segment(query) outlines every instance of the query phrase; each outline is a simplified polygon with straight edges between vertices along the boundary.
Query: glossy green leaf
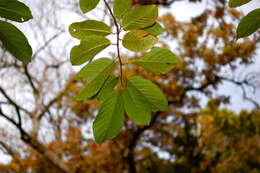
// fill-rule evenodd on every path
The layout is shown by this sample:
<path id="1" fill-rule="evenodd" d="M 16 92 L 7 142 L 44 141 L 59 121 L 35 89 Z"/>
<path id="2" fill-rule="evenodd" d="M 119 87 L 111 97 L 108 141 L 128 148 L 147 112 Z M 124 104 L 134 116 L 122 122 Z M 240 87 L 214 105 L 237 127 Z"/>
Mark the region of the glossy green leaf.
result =
<path id="1" fill-rule="evenodd" d="M 95 137 L 96 142 L 100 144 L 101 143 L 105 140 L 107 139 L 111 139 L 117 136 L 123 126 L 124 120 L 124 105 L 123 100 L 121 94 L 110 93 L 112 94 L 106 99 L 102 105 L 100 110 L 93 124 L 94 137 Z"/>
<path id="2" fill-rule="evenodd" d="M 78 79 L 82 79 L 86 80 L 86 84 L 84 89 L 77 95 L 76 99 L 79 100 L 86 100 L 95 95 L 96 95 L 103 86 L 108 78 L 109 78 L 110 73 L 114 70 L 115 66 L 116 65 L 114 61 L 108 58 L 101 58 L 94 61 L 87 65 L 76 74 L 75 78 Z"/>
<path id="3" fill-rule="evenodd" d="M 93 58 L 100 52 L 110 45 L 112 43 L 107 38 L 100 36 L 95 35 L 93 36 L 89 36 L 84 39 L 84 41 L 81 41 L 80 45 L 76 46 L 73 47 L 70 54 L 70 58 L 72 65 L 80 65 Z"/>
<path id="4" fill-rule="evenodd" d="M 2 17 L 11 20 L 19 22 L 24 22 L 29 20 L 33 18 L 33 17 L 29 8 L 23 3 L 19 1 L 15 0 L 5 0 L 7 1 L 3 1 L 0 5 L 0 17 Z"/>
<path id="5" fill-rule="evenodd" d="M 80 0 L 80 8 L 83 13 L 86 13 L 94 9 L 98 4 L 100 0 Z"/>
<path id="6" fill-rule="evenodd" d="M 170 71 L 174 66 L 174 65 L 178 63 L 178 59 L 176 55 L 174 54 L 169 50 L 164 48 L 155 47 L 153 48 L 152 48 L 151 52 L 150 52 L 143 57 L 144 58 L 135 59 L 132 61 L 136 62 L 147 70 L 157 73 L 166 73 Z"/>
<path id="7" fill-rule="evenodd" d="M 260 27 L 260 8 L 254 10 L 244 17 L 240 22 L 237 28 L 237 39 L 240 38 L 248 36 L 257 31 Z"/>
<path id="8" fill-rule="evenodd" d="M 25 35 L 17 28 L 13 25 L 7 22 L 1 21 L 0 19 L 0 41 L 2 42 L 4 47 L 14 56 L 19 60 L 23 61 L 24 62 L 30 62 L 32 57 L 32 49 Z"/>
<path id="9" fill-rule="evenodd" d="M 147 80 L 141 77 L 137 76 L 135 77 L 128 78 L 127 83 L 127 87 L 131 87 L 132 88 L 137 92 L 139 93 L 140 97 L 142 96 L 150 106 L 151 110 L 155 112 L 160 110 L 163 111 L 167 109 L 168 105 L 168 104 L 167 100 L 165 96 L 158 86 L 157 86 L 149 80 Z"/>
<path id="10" fill-rule="evenodd" d="M 140 51 L 144 51 L 149 49 L 153 47 L 157 42 L 157 38 L 151 35 L 147 32 L 142 30 L 133 30 L 135 31 L 131 31 L 126 34 L 125 35 L 122 42 L 124 47 L 132 51 L 138 52 Z"/>
<path id="11" fill-rule="evenodd" d="M 157 6 L 153 5 L 143 5 L 145 6 L 141 6 L 128 11 L 123 18 L 122 23 L 123 29 L 126 30 L 132 30 L 144 28 L 150 26 L 155 23 L 156 20 L 158 16 L 158 10 Z"/>
<path id="12" fill-rule="evenodd" d="M 149 124 L 151 120 L 151 115 L 152 109 L 150 104 L 142 94 L 133 86 L 132 86 L 131 82 L 127 82 L 127 87 L 124 89 L 123 94 L 124 103 L 125 110 L 130 119 L 134 122 L 139 125 L 149 125 Z"/>
<path id="13" fill-rule="evenodd" d="M 151 26 L 144 28 L 143 30 L 151 34 L 152 35 L 156 36 L 162 34 L 163 32 L 163 28 L 160 24 L 156 22 L 157 23 L 155 23 Z"/>
<path id="14" fill-rule="evenodd" d="M 108 98 L 109 96 L 113 91 L 118 82 L 118 78 L 110 76 L 105 82 L 105 83 L 100 90 L 96 98 L 98 100 L 102 102 L 106 100 L 107 96 Z"/>
<path id="15" fill-rule="evenodd" d="M 115 0 L 113 10 L 115 17 L 119 19 L 123 18 L 123 17 L 130 8 L 132 5 L 132 0 Z"/>
<path id="16" fill-rule="evenodd" d="M 229 0 L 229 7 L 233 8 L 241 6 L 251 1 L 252 0 Z"/>
<path id="17" fill-rule="evenodd" d="M 110 34 L 111 32 L 111 28 L 106 24 L 102 22 L 94 20 L 88 20 L 81 22 L 77 22 L 70 25 L 69 30 L 70 34 L 74 37 L 83 40 L 89 36 L 91 35 L 95 35 L 106 36 Z"/>

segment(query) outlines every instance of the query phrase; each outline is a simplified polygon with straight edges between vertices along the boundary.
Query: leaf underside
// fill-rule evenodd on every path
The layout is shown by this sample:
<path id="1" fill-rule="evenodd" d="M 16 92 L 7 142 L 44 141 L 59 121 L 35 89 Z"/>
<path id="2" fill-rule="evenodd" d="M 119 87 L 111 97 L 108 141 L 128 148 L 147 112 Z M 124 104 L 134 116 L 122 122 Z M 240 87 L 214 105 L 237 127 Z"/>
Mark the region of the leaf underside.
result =
<path id="1" fill-rule="evenodd" d="M 131 8 L 132 4 L 132 0 L 115 0 L 113 10 L 114 14 L 117 19 L 119 19 L 123 18 L 127 11 Z"/>
<path id="2" fill-rule="evenodd" d="M 111 95 L 106 99 L 102 105 L 98 114 L 93 124 L 93 130 L 95 139 L 97 143 L 101 143 L 105 140 L 107 139 L 111 139 L 117 136 L 123 126 L 124 120 L 124 105 L 123 101 L 122 96 L 121 94 L 111 93 Z"/>
<path id="3" fill-rule="evenodd" d="M 87 38 L 88 36 L 95 35 L 106 36 L 110 34 L 111 32 L 111 28 L 106 24 L 102 22 L 94 20 L 88 20 L 81 22 L 77 22 L 70 25 L 69 30 L 70 34 L 74 37 L 78 39 L 83 40 Z"/>
<path id="4" fill-rule="evenodd" d="M 127 85 L 136 90 L 149 104 L 151 109 L 153 112 L 160 111 L 164 111 L 167 109 L 168 105 L 168 104 L 167 100 L 165 96 L 158 86 L 153 83 L 149 80 L 143 78 L 139 76 L 135 76 L 127 79 Z"/>
<path id="5" fill-rule="evenodd" d="M 127 82 L 127 87 L 123 92 L 123 96 L 124 102 L 127 104 L 124 104 L 125 110 L 129 118 L 134 122 L 139 125 L 149 125 L 149 124 L 151 120 L 151 107 L 148 101 L 143 96 L 135 87 L 131 85 L 131 82 Z"/>
<path id="6" fill-rule="evenodd" d="M 89 36 L 85 38 L 85 39 L 81 41 L 80 45 L 76 46 L 73 47 L 71 51 L 70 58 L 72 65 L 80 65 L 93 58 L 100 52 L 110 45 L 110 40 L 109 40 L 106 38 L 101 36 L 93 35 L 94 36 Z"/>
<path id="7" fill-rule="evenodd" d="M 144 68 L 149 71 L 156 73 L 166 73 L 170 71 L 178 62 L 178 60 L 177 56 L 167 49 L 163 48 L 156 47 L 152 48 L 151 52 L 147 54 L 143 57 L 136 60 L 135 58 L 133 61 L 136 62 Z"/>
<path id="8" fill-rule="evenodd" d="M 155 23 L 156 20 L 158 16 L 158 8 L 154 5 L 144 5 L 130 10 L 125 14 L 122 20 L 122 26 L 124 30 L 130 30 L 141 29 L 150 26 Z"/>
<path id="9" fill-rule="evenodd" d="M 142 30 L 133 30 L 135 31 L 131 31 L 126 34 L 123 39 L 123 46 L 128 49 L 135 52 L 144 51 L 149 49 L 152 48 L 157 41 L 157 38 L 151 35 L 147 32 Z"/>
<path id="10" fill-rule="evenodd" d="M 80 8 L 83 13 L 86 13 L 94 9 L 98 4 L 100 0 L 80 0 Z"/>
<path id="11" fill-rule="evenodd" d="M 96 95 L 103 86 L 111 73 L 114 70 L 115 66 L 115 62 L 112 60 L 108 58 L 101 58 L 94 61 L 87 65 L 81 70 L 76 74 L 75 78 L 78 79 L 82 79 L 86 81 L 86 84 L 84 89 L 77 95 L 76 99 L 79 100 L 86 100 L 95 95 Z"/>

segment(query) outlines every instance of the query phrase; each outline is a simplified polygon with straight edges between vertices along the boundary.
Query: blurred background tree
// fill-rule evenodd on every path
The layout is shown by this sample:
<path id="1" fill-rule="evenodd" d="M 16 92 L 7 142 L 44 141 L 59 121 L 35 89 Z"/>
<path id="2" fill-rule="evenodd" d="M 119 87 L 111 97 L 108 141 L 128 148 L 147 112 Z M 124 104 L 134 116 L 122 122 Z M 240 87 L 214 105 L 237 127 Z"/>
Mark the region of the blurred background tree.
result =
<path id="1" fill-rule="evenodd" d="M 259 91 L 259 69 L 254 69 L 249 72 L 245 71 L 257 62 L 257 50 L 259 56 L 259 46 L 260 32 L 256 33 L 250 37 L 235 42 L 235 28 L 242 16 L 241 12 L 228 8 L 226 0 L 198 1 L 198 3 L 205 3 L 206 7 L 200 15 L 192 17 L 189 21 L 178 21 L 170 7 L 174 5 L 175 1 L 168 0 L 135 0 L 135 4 L 143 5 L 149 3 L 159 4 L 166 13 L 160 16 L 160 21 L 165 28 L 165 32 L 161 37 L 160 46 L 169 48 L 181 57 L 181 63 L 167 75 L 157 75 L 146 71 L 140 67 L 133 68 L 125 62 L 125 74 L 129 75 L 138 74 L 150 79 L 161 87 L 166 94 L 169 101 L 169 108 L 167 112 L 155 112 L 150 126 L 136 126 L 130 120 L 126 121 L 123 129 L 117 139 L 98 145 L 93 141 L 91 125 L 100 105 L 94 101 L 79 102 L 72 99 L 82 88 L 82 82 L 72 80 L 76 70 L 72 68 L 67 55 L 70 49 L 72 40 L 66 31 L 67 18 L 89 18 L 79 13 L 78 4 L 70 0 L 64 0 L 60 2 L 52 0 L 32 2 L 25 1 L 31 7 L 35 19 L 29 23 L 29 27 L 24 29 L 30 36 L 32 45 L 34 49 L 33 62 L 29 64 L 24 64 L 11 59 L 6 51 L 1 49 L 0 68 L 0 114 L 1 118 L 0 129 L 0 156 L 7 162 L 0 164 L 0 172 L 13 173 L 104 173 L 109 172 L 122 173 L 126 172 L 133 173 L 202 173 L 243 172 L 258 173 L 260 169 L 260 128 L 260 111 L 259 100 L 252 96 L 253 91 Z M 239 94 L 229 90 L 230 96 L 217 92 L 223 84 L 230 83 L 241 88 L 241 104 L 251 103 L 250 110 L 242 111 L 240 107 L 232 107 L 232 97 Z M 92 14 L 108 22 L 106 9 L 101 6 Z M 125 51 L 124 58 L 140 56 Z M 194 3 L 194 0 L 190 0 L 185 3 Z"/>

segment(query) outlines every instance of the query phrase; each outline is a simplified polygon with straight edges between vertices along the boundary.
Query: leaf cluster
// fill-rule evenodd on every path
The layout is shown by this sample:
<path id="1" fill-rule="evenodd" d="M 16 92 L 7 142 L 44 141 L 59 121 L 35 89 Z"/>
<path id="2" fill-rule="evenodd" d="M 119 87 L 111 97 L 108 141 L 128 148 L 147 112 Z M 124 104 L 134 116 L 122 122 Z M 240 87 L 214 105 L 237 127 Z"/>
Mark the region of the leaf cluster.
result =
<path id="1" fill-rule="evenodd" d="M 120 43 L 127 49 L 134 52 L 140 52 L 145 55 L 140 58 L 129 59 L 128 63 L 138 64 L 148 71 L 161 74 L 169 72 L 178 62 L 177 56 L 167 49 L 154 46 L 158 41 L 158 35 L 162 34 L 163 30 L 162 26 L 157 22 L 158 14 L 158 7 L 154 5 L 145 5 L 137 7 L 132 6 L 132 0 L 114 0 L 113 10 L 105 0 L 104 1 L 116 26 L 116 37 L 117 57 L 111 58 L 105 57 L 92 61 L 97 54 L 111 45 L 113 45 L 106 36 L 113 34 L 112 27 L 103 22 L 94 20 L 87 20 L 71 24 L 69 30 L 72 36 L 80 40 L 80 44 L 72 48 L 70 55 L 70 60 L 73 65 L 81 65 L 89 61 L 76 75 L 76 79 L 85 81 L 85 86 L 75 99 L 84 100 L 94 99 L 100 101 L 102 105 L 98 114 L 93 124 L 93 129 L 95 138 L 98 143 L 102 143 L 105 139 L 112 139 L 118 135 L 123 125 L 126 113 L 131 120 L 139 125 L 149 125 L 152 112 L 167 110 L 168 104 L 167 99 L 158 86 L 140 76 L 134 76 L 126 77 L 124 74 L 122 60 L 120 54 Z M 96 8 L 100 0 L 80 0 L 80 8 L 84 14 Z M 126 32 L 122 39 L 119 37 L 122 31 Z M 119 75 L 117 75 L 117 65 L 119 65 Z"/>
<path id="2" fill-rule="evenodd" d="M 5 49 L 8 51 L 17 59 L 24 62 L 30 62 L 32 57 L 32 49 L 26 37 L 17 27 L 10 23 L 3 20 L 0 20 L 0 39 Z M 1 0 L 0 3 L 0 17 L 3 18 L 17 22 L 22 23 L 27 21 L 33 18 L 33 17 L 29 8 L 23 3 L 19 1 L 15 0 Z"/>

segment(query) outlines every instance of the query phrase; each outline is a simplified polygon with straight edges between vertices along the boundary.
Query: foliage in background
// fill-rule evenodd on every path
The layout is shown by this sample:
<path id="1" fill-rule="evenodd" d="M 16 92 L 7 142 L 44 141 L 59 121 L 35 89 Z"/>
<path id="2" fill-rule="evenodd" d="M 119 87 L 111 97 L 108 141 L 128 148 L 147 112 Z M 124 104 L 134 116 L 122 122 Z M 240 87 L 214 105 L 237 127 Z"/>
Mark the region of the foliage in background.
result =
<path id="1" fill-rule="evenodd" d="M 0 40 L 2 43 L 5 49 L 6 49 L 15 57 L 19 60 L 25 62 L 30 62 L 32 57 L 32 49 L 25 35 L 16 27 L 12 24 L 8 22 L 1 20 L 0 21 Z M 0 3 L 0 17 L 17 22 L 23 23 L 33 18 L 33 17 L 29 8 L 23 3 L 19 1 L 15 0 L 1 0 Z"/>

